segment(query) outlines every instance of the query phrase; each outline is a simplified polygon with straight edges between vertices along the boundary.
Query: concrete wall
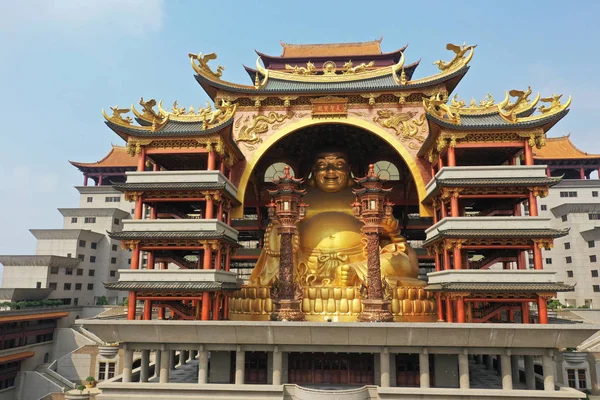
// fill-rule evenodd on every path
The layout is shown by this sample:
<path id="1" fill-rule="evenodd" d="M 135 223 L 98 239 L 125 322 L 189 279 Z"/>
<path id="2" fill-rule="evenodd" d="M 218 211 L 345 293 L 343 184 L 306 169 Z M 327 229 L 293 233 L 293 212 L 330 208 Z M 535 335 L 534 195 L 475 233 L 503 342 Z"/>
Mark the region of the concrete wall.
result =
<path id="1" fill-rule="evenodd" d="M 46 343 L 35 344 L 18 348 L 20 352 L 21 351 L 33 351 L 34 355 L 31 357 L 22 361 L 20 369 L 22 371 L 34 370 L 38 365 L 43 364 L 44 360 L 44 356 L 47 352 L 49 355 L 49 360 L 52 360 L 52 350 L 54 343 L 52 342 L 44 342 Z"/>
<path id="2" fill-rule="evenodd" d="M 28 372 L 20 372 L 20 384 L 18 385 L 17 400 L 26 399 L 36 400 L 52 392 L 62 392 L 62 387 L 55 384 L 36 372 L 32 371 Z"/>
<path id="3" fill-rule="evenodd" d="M 38 281 L 41 285 L 41 288 L 48 288 L 49 266 L 5 266 L 2 279 L 2 287 L 7 288 L 36 288 Z"/>
<path id="4" fill-rule="evenodd" d="M 18 400 L 16 396 L 18 392 L 17 387 L 12 387 L 14 388 L 3 389 L 5 390 L 0 390 L 0 400 Z"/>
<path id="5" fill-rule="evenodd" d="M 60 374 L 69 380 L 77 383 L 85 380 L 85 378 L 95 374 L 97 367 L 97 347 L 94 345 L 87 345 L 69 354 L 58 359 L 56 372 Z"/>
<path id="6" fill-rule="evenodd" d="M 56 329 L 54 338 L 53 359 L 58 359 L 72 352 L 81 346 L 94 344 L 94 342 L 86 337 L 70 328 Z"/>
<path id="7" fill-rule="evenodd" d="M 458 355 L 435 354 L 434 363 L 435 383 L 435 387 L 440 388 L 459 388 L 458 371 Z"/>

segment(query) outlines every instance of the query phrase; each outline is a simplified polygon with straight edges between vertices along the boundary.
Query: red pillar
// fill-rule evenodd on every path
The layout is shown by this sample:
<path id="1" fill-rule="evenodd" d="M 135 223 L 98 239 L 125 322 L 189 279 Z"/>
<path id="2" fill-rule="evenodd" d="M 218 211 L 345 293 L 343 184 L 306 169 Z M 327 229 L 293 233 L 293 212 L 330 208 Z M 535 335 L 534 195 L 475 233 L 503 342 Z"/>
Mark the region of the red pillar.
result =
<path id="1" fill-rule="evenodd" d="M 154 263 L 155 265 L 154 258 L 154 250 L 153 252 L 152 250 L 147 252 L 147 269 L 154 269 Z"/>
<path id="2" fill-rule="evenodd" d="M 146 320 L 151 320 L 152 318 L 152 301 L 150 300 L 145 300 L 144 304 L 143 319 Z"/>
<path id="3" fill-rule="evenodd" d="M 451 212 L 451 217 L 458 217 L 459 215 L 459 208 L 458 197 L 453 195 L 452 196 L 450 200 Z"/>
<path id="4" fill-rule="evenodd" d="M 203 268 L 204 269 L 212 269 L 211 263 L 212 261 L 212 252 L 211 245 L 207 242 L 204 246 Z"/>
<path id="5" fill-rule="evenodd" d="M 160 171 L 160 166 L 155 162 L 154 161 L 153 167 L 153 171 L 155 172 Z"/>
<path id="6" fill-rule="evenodd" d="M 523 302 L 521 306 L 522 310 L 522 323 L 524 324 L 528 324 L 530 323 L 529 306 L 529 302 Z"/>
<path id="7" fill-rule="evenodd" d="M 538 210 L 537 199 L 535 195 L 530 190 L 529 197 L 529 215 L 532 216 L 538 216 Z"/>
<path id="8" fill-rule="evenodd" d="M 514 213 L 513 211 L 514 216 L 521 216 L 521 207 L 520 203 L 516 203 L 514 207 Z"/>
<path id="9" fill-rule="evenodd" d="M 551 177 L 551 171 L 549 167 L 547 167 L 546 170 L 547 177 Z"/>
<path id="10" fill-rule="evenodd" d="M 228 294 L 224 293 L 223 308 L 223 318 L 224 320 L 228 320 L 229 312 L 228 308 L 229 306 L 229 298 Z"/>
<path id="11" fill-rule="evenodd" d="M 543 268 L 542 256 L 541 249 L 538 245 L 538 244 L 534 242 L 533 247 L 534 268 L 536 270 L 542 270 Z"/>
<path id="12" fill-rule="evenodd" d="M 441 261 L 439 252 L 436 249 L 435 254 L 435 270 L 437 271 L 441 271 Z"/>
<path id="13" fill-rule="evenodd" d="M 438 322 L 444 322 L 443 312 L 443 308 L 442 297 L 441 293 L 438 293 L 437 296 L 437 312 Z"/>
<path id="14" fill-rule="evenodd" d="M 525 156 L 525 164 L 528 165 L 534 165 L 532 148 L 531 147 L 529 144 L 528 140 L 525 140 L 524 146 Z"/>
<path id="15" fill-rule="evenodd" d="M 465 313 L 465 306 L 464 299 L 462 296 L 457 298 L 457 322 L 460 323 L 464 323 L 466 322 Z"/>
<path id="16" fill-rule="evenodd" d="M 449 145 L 447 153 L 448 161 L 448 165 L 449 167 L 453 167 L 456 166 L 456 161 L 455 148 Z"/>
<path id="17" fill-rule="evenodd" d="M 462 268 L 462 253 L 460 248 L 456 247 L 455 247 L 453 251 L 453 266 L 455 270 L 461 270 Z"/>
<path id="18" fill-rule="evenodd" d="M 452 323 L 453 321 L 453 311 L 452 302 L 449 296 L 447 296 L 446 299 L 446 318 L 447 322 Z"/>
<path id="19" fill-rule="evenodd" d="M 221 157 L 220 161 L 219 166 L 219 172 L 220 170 L 221 174 L 224 174 L 225 172 L 225 164 L 223 159 Z"/>
<path id="20" fill-rule="evenodd" d="M 135 320 L 136 318 L 136 294 L 133 290 L 129 292 L 128 303 L 128 310 L 127 319 L 130 320 Z"/>
<path id="21" fill-rule="evenodd" d="M 214 217 L 214 213 L 213 200 L 211 195 L 209 194 L 210 195 L 206 195 L 206 204 L 205 215 L 205 219 L 213 219 Z"/>
<path id="22" fill-rule="evenodd" d="M 219 320 L 220 299 L 219 293 L 215 293 L 214 295 L 213 302 L 213 311 L 212 320 Z"/>
<path id="23" fill-rule="evenodd" d="M 580 179 L 585 180 L 585 172 L 584 168 L 580 168 Z"/>
<path id="24" fill-rule="evenodd" d="M 441 216 L 442 219 L 447 217 L 447 212 L 446 205 L 443 200 L 442 202 L 441 200 L 440 204 Z"/>
<path id="25" fill-rule="evenodd" d="M 207 170 L 215 170 L 215 154 L 214 150 L 212 150 L 208 152 L 208 157 Z"/>
<path id="26" fill-rule="evenodd" d="M 229 247 L 226 248 L 225 265 L 225 271 L 229 272 L 230 271 L 231 253 L 231 248 Z M 227 296 L 226 299 L 228 298 Z"/>
<path id="27" fill-rule="evenodd" d="M 202 303 L 201 316 L 201 320 L 206 321 L 204 320 L 209 320 L 210 312 L 210 293 L 206 291 L 202 293 Z"/>
<path id="28" fill-rule="evenodd" d="M 217 220 L 219 221 L 223 221 L 223 201 L 220 201 L 219 204 L 218 209 Z"/>
<path id="29" fill-rule="evenodd" d="M 158 319 L 160 320 L 164 320 L 165 318 L 165 308 L 162 306 L 158 308 Z"/>
<path id="30" fill-rule="evenodd" d="M 527 269 L 526 268 L 526 252 L 524 251 L 518 251 L 517 262 L 517 268 L 521 270 Z"/>
<path id="31" fill-rule="evenodd" d="M 441 154 L 438 157 L 438 173 L 443 167 L 443 162 Z"/>
<path id="32" fill-rule="evenodd" d="M 98 180 L 98 185 L 96 186 L 102 186 L 103 184 L 103 176 L 104 175 L 100 174 Z"/>
<path id="33" fill-rule="evenodd" d="M 136 202 L 134 214 L 134 219 L 142 219 L 143 203 L 142 195 L 138 195 Z"/>
<path id="34" fill-rule="evenodd" d="M 434 207 L 433 210 L 434 211 L 433 214 L 433 223 L 435 224 L 439 221 L 438 216 L 438 209 Z"/>
<path id="35" fill-rule="evenodd" d="M 157 212 L 156 207 L 157 209 L 157 205 L 155 202 L 154 204 L 150 209 L 150 219 L 156 219 L 157 217 Z"/>
<path id="36" fill-rule="evenodd" d="M 450 268 L 450 257 L 449 252 L 448 250 L 444 248 L 444 270 L 449 270 Z"/>
<path id="37" fill-rule="evenodd" d="M 138 156 L 138 160 L 137 171 L 140 172 L 144 171 L 145 170 L 146 154 L 146 150 L 143 148 L 142 148 Z"/>
<path id="38" fill-rule="evenodd" d="M 89 178 L 87 174 L 84 174 L 84 181 L 83 185 L 86 186 L 88 186 L 88 180 Z"/>
<path id="39" fill-rule="evenodd" d="M 217 270 L 221 270 L 222 268 L 222 248 L 223 247 L 219 246 L 217 252 L 215 265 L 215 269 Z"/>
<path id="40" fill-rule="evenodd" d="M 546 299 L 542 296 L 538 296 L 538 309 L 539 323 L 542 324 L 548 324 L 547 308 Z"/>
<path id="41" fill-rule="evenodd" d="M 132 253 L 130 269 L 139 269 L 140 251 L 139 246 L 137 243 L 132 251 Z"/>

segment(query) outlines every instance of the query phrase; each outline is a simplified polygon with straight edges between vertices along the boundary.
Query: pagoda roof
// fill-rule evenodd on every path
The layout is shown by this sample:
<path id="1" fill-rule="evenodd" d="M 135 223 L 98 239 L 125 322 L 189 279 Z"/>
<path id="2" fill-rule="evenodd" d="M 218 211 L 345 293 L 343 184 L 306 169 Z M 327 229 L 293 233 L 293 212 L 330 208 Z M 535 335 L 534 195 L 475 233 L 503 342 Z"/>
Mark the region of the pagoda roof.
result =
<path id="1" fill-rule="evenodd" d="M 237 245 L 237 242 L 233 241 L 225 232 L 219 231 L 122 231 L 120 232 L 107 232 L 110 238 L 117 240 L 143 240 L 166 239 L 182 239 L 205 240 L 223 240 L 232 244 Z"/>
<path id="2" fill-rule="evenodd" d="M 133 170 L 137 167 L 137 160 L 129 155 L 126 150 L 126 147 L 122 146 L 112 145 L 112 148 L 106 156 L 97 162 L 89 163 L 70 161 L 69 162 L 83 172 L 88 172 L 92 170 L 118 169 Z"/>
<path id="3" fill-rule="evenodd" d="M 553 138 L 546 138 L 546 145 L 540 149 L 534 149 L 534 159 L 541 160 L 554 160 L 577 159 L 595 159 L 600 161 L 600 154 L 590 154 L 581 150 L 574 145 L 570 139 L 570 134 L 564 136 Z"/>
<path id="4" fill-rule="evenodd" d="M 545 228 L 547 229 L 496 229 L 492 230 L 486 229 L 474 229 L 470 230 L 462 229 L 451 229 L 440 231 L 433 237 L 423 243 L 424 247 L 445 238 L 452 238 L 467 239 L 471 238 L 484 239 L 513 238 L 528 238 L 532 239 L 539 238 L 558 238 L 567 235 L 569 231 L 569 228 L 561 229 Z"/>
<path id="5" fill-rule="evenodd" d="M 340 43 L 320 44 L 292 44 L 280 42 L 282 49 L 282 53 L 280 57 L 291 58 L 300 58 L 322 56 L 342 56 L 365 55 L 373 55 L 382 54 L 380 45 L 383 39 L 383 36 L 377 40 L 361 42 Z M 404 50 L 406 46 L 404 48 L 398 51 Z"/>
<path id="6" fill-rule="evenodd" d="M 6 267 L 9 266 L 39 266 L 56 267 L 73 268 L 77 266 L 80 262 L 79 258 L 75 258 L 53 255 L 0 255 L 0 263 Z"/>
<path id="7" fill-rule="evenodd" d="M 118 290 L 122 291 L 127 290 L 141 290 L 164 291 L 171 291 L 175 290 L 180 291 L 200 291 L 230 290 L 234 291 L 239 289 L 239 285 L 235 283 L 225 282 L 155 282 L 123 281 L 118 281 L 114 282 L 105 282 L 103 283 L 106 289 L 111 290 Z"/>
<path id="8" fill-rule="evenodd" d="M 565 109 L 555 114 L 545 115 L 539 115 L 539 118 L 533 118 L 529 117 L 522 120 L 518 120 L 514 122 L 506 120 L 498 113 L 483 115 L 460 115 L 460 123 L 455 123 L 451 122 L 446 119 L 427 112 L 427 119 L 432 122 L 437 124 L 442 127 L 460 130 L 494 130 L 501 129 L 526 128 L 543 127 L 546 132 L 548 130 L 561 119 L 568 114 L 569 110 Z"/>
<path id="9" fill-rule="evenodd" d="M 542 291 L 547 292 L 561 292 L 574 291 L 574 286 L 561 283 L 546 282 L 536 283 L 525 282 L 521 283 L 504 283 L 482 282 L 450 282 L 446 283 L 429 284 L 425 289 L 431 291 L 465 291 L 488 292 L 538 292 Z"/>

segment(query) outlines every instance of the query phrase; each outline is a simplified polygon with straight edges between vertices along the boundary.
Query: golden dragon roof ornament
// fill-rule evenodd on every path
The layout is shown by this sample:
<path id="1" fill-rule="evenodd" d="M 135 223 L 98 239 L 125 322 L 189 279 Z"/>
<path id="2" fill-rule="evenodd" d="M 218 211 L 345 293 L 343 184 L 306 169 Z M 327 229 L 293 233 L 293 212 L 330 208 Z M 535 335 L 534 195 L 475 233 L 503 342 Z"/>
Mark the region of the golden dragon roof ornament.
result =
<path id="1" fill-rule="evenodd" d="M 540 98 L 539 92 L 531 102 L 529 98 L 532 92 L 530 85 L 527 90 L 523 91 L 514 89 L 506 92 L 506 101 L 498 105 L 498 108 L 502 117 L 509 122 L 517 122 L 518 114 L 531 110 L 538 102 Z M 515 98 L 514 102 L 508 101 L 508 96 Z"/>
<path id="2" fill-rule="evenodd" d="M 184 107 L 178 107 L 177 101 L 175 101 L 171 111 L 165 110 L 162 106 L 162 100 L 158 104 L 158 108 L 159 114 L 163 117 L 168 117 L 171 121 L 194 122 L 203 122 L 203 129 L 207 129 L 213 126 L 219 125 L 230 119 L 235 113 L 237 108 L 237 104 L 233 104 L 229 101 L 223 99 L 215 104 L 214 110 L 208 100 L 205 108 L 199 107 L 196 109 L 191 105 L 187 111 Z"/>
<path id="3" fill-rule="evenodd" d="M 494 99 L 489 92 L 484 99 L 479 101 L 479 104 L 473 97 L 470 101 L 468 105 L 467 105 L 465 100 L 460 99 L 456 93 L 452 99 L 449 106 L 455 109 L 458 113 L 463 114 L 480 114 L 497 113 L 498 109 Z M 508 94 L 506 98 L 501 104 L 508 101 Z"/>
<path id="4" fill-rule="evenodd" d="M 113 112 L 112 116 L 107 115 L 104 109 L 102 109 L 102 113 L 106 120 L 120 126 L 137 129 L 138 130 L 151 131 L 153 132 L 164 127 L 169 120 L 169 116 L 159 116 L 153 109 L 154 105 L 156 105 L 156 101 L 152 99 L 148 101 L 144 101 L 142 96 L 140 100 L 140 105 L 142 105 L 144 112 L 138 112 L 132 104 L 131 109 L 119 109 L 118 106 L 110 107 Z M 147 126 L 142 126 L 132 125 L 133 120 L 130 116 L 124 117 L 122 115 L 131 111 L 133 111 L 134 115 L 138 118 L 151 124 Z"/>
<path id="5" fill-rule="evenodd" d="M 457 109 L 447 104 L 441 93 L 438 92 L 437 94 L 433 95 L 429 98 L 423 98 L 423 105 L 426 111 L 431 114 L 442 120 L 455 124 L 460 124 L 460 115 Z"/>
<path id="6" fill-rule="evenodd" d="M 471 45 L 467 46 L 465 42 L 462 46 L 449 43 L 446 45 L 446 49 L 455 53 L 454 58 L 448 62 L 440 60 L 434 62 L 433 64 L 438 66 L 441 72 L 457 69 L 469 63 L 472 58 L 474 53 L 474 48 L 478 45 Z"/>
<path id="7" fill-rule="evenodd" d="M 220 80 L 222 73 L 225 68 L 222 66 L 217 66 L 217 70 L 215 73 L 208 65 L 209 61 L 217 59 L 216 53 L 212 53 L 204 55 L 199 52 L 198 54 L 188 53 L 193 69 L 199 74 L 206 73 L 212 76 L 212 77 Z M 193 61 L 195 60 L 198 62 L 197 64 Z"/>

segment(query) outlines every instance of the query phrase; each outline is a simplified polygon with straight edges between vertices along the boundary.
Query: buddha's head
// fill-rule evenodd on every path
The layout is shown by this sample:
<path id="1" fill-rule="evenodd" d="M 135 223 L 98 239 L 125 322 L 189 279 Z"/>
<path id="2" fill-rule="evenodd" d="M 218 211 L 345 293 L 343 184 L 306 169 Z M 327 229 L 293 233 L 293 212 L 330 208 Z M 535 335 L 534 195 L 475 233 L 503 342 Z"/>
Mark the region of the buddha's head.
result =
<path id="1" fill-rule="evenodd" d="M 317 188 L 325 192 L 337 192 L 345 188 L 351 184 L 350 173 L 350 168 L 346 154 L 341 152 L 322 152 L 317 155 L 312 168 L 312 175 L 311 180 Z"/>

